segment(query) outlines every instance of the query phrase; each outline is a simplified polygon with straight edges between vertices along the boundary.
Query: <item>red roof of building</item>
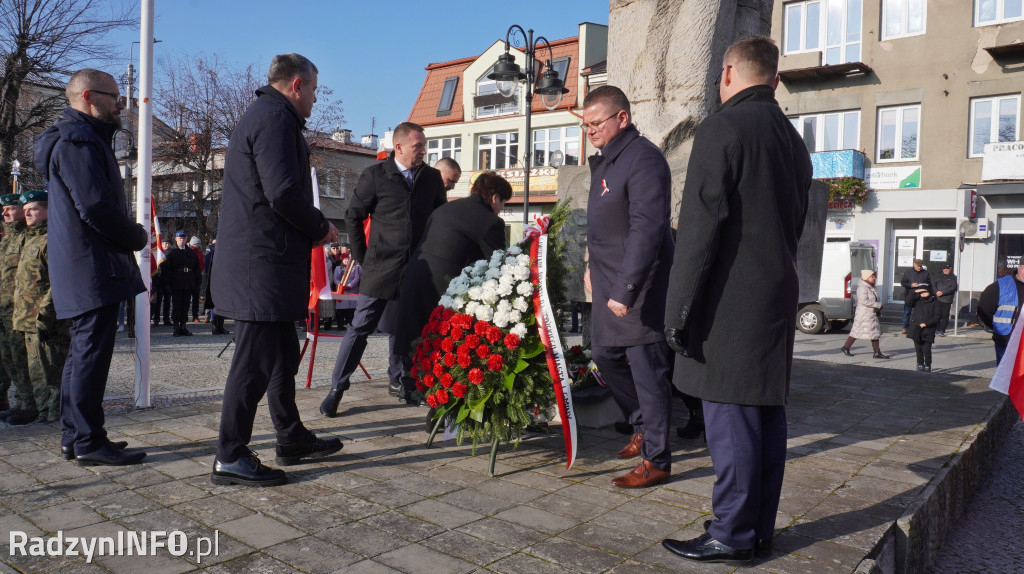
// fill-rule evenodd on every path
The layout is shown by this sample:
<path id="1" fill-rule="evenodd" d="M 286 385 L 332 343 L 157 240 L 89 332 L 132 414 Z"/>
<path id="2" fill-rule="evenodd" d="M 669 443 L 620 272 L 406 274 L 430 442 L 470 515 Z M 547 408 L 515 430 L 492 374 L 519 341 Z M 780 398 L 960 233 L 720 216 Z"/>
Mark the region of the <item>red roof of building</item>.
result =
<path id="1" fill-rule="evenodd" d="M 466 69 L 480 57 L 476 56 L 440 63 L 432 63 L 426 66 L 427 74 L 408 121 L 427 126 L 460 123 L 468 120 L 462 103 L 463 91 L 467 79 L 462 76 Z M 564 95 L 557 109 L 567 109 L 575 106 L 576 101 L 579 52 L 579 37 L 571 37 L 550 42 L 553 58 L 570 57 L 569 64 L 566 72 L 565 86 L 570 91 Z M 451 110 L 448 115 L 438 116 L 437 112 L 445 81 L 452 76 L 459 78 Z M 533 112 L 547 112 L 541 97 L 535 94 L 533 101 Z M 546 61 L 548 57 L 547 47 L 541 46 L 536 55 Z M 471 90 L 475 91 L 475 86 L 471 86 Z"/>

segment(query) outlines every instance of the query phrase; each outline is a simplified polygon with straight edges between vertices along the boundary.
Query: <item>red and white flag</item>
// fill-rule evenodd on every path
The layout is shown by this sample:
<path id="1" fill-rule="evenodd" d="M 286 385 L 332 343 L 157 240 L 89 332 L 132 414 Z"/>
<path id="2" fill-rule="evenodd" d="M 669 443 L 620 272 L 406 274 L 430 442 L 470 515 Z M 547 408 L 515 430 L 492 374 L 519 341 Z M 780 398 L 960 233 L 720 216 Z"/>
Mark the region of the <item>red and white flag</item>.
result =
<path id="1" fill-rule="evenodd" d="M 162 247 L 161 236 L 161 232 L 156 210 L 155 202 L 151 197 L 151 239 L 150 250 L 151 248 L 150 266 L 151 276 L 157 273 L 159 265 L 166 259 L 166 255 Z"/>
<path id="2" fill-rule="evenodd" d="M 1012 402 L 1024 421 L 1024 346 L 1021 345 L 1023 321 L 1017 321 L 1012 333 L 1005 353 L 997 368 L 990 385 L 991 388 L 1009 396 Z"/>

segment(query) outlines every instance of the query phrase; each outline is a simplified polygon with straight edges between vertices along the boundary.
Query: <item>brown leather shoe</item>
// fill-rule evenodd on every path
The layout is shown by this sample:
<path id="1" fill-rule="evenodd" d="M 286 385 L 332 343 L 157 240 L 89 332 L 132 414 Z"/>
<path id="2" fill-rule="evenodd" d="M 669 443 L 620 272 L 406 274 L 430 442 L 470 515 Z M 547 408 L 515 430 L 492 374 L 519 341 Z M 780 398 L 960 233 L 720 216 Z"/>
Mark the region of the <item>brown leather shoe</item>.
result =
<path id="1" fill-rule="evenodd" d="M 642 433 L 632 434 L 632 436 L 629 443 L 615 454 L 616 458 L 623 459 L 629 459 L 640 455 L 644 434 Z"/>
<path id="2" fill-rule="evenodd" d="M 671 473 L 654 467 L 648 460 L 644 460 L 627 474 L 612 480 L 612 484 L 624 488 L 645 488 L 668 481 Z"/>

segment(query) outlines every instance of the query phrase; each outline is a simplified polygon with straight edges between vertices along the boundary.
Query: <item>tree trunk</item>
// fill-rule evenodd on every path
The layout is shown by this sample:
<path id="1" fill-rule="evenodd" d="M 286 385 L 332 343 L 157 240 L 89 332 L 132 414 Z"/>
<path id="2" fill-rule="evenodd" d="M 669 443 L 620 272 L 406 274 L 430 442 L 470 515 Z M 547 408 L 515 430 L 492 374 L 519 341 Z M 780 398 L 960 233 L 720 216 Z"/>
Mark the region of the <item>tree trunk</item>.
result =
<path id="1" fill-rule="evenodd" d="M 664 151 L 672 170 L 673 192 L 673 223 L 677 217 L 693 137 L 697 127 L 719 104 L 718 89 L 715 82 L 725 50 L 733 42 L 746 36 L 770 34 L 773 0 L 610 0 L 608 55 L 608 83 L 622 89 L 631 101 L 633 120 L 639 130 Z"/>

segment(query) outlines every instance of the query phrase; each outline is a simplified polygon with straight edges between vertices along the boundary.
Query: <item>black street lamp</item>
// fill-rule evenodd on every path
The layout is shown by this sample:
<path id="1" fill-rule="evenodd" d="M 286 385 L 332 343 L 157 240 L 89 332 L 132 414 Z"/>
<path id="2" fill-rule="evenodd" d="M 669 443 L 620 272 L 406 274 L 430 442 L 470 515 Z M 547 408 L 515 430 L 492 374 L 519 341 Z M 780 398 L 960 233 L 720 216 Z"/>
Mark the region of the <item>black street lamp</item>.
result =
<path id="1" fill-rule="evenodd" d="M 513 24 L 506 33 L 505 53 L 499 56 L 498 60 L 488 78 L 496 81 L 499 93 L 506 97 L 512 96 L 519 82 L 526 81 L 526 129 L 524 166 L 525 166 L 523 202 L 524 227 L 529 225 L 529 196 L 530 166 L 533 152 L 531 124 L 532 106 L 536 69 L 536 51 L 541 42 L 547 47 L 548 53 L 545 70 L 536 84 L 536 93 L 542 96 L 543 103 L 547 109 L 554 110 L 560 102 L 563 94 L 568 92 L 552 65 L 553 54 L 548 40 L 541 35 L 534 41 L 533 30 L 524 31 L 520 26 Z M 517 29 L 526 40 L 525 52 L 526 58 L 526 70 L 525 75 L 509 51 L 511 35 Z"/>

